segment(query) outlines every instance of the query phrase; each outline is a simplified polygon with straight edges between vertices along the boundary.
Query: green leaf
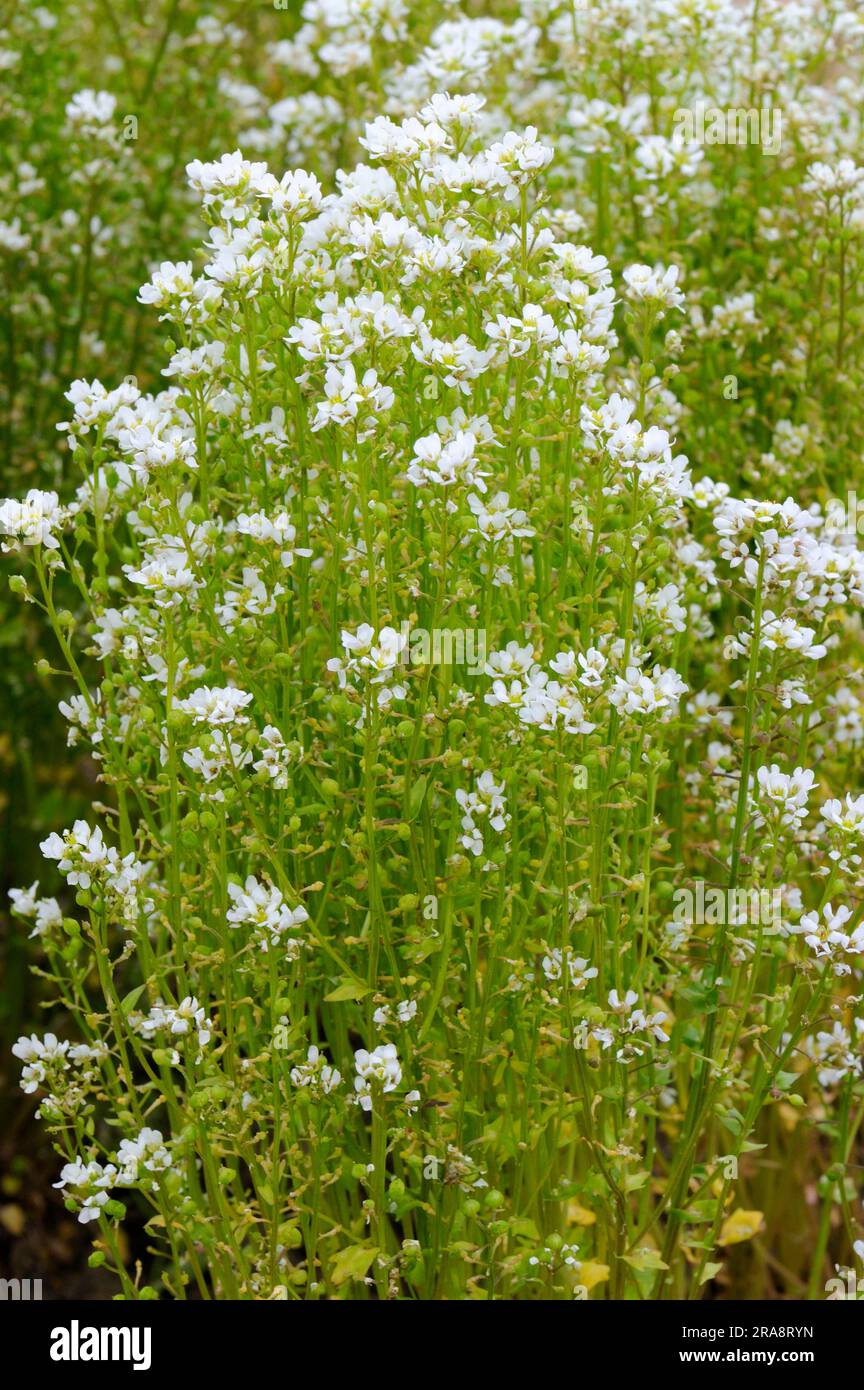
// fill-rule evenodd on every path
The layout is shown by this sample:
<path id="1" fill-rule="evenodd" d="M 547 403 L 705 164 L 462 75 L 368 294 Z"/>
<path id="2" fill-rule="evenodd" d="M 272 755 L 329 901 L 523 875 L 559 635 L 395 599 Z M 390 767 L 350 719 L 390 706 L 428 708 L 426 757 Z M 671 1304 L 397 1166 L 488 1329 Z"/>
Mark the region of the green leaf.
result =
<path id="1" fill-rule="evenodd" d="M 416 818 L 421 808 L 426 793 L 428 782 L 428 777 L 424 774 L 417 778 L 412 787 L 409 798 L 407 820 L 412 821 Z"/>
<path id="2" fill-rule="evenodd" d="M 358 1245 L 345 1248 L 338 1253 L 333 1263 L 332 1270 L 332 1281 L 334 1285 L 338 1286 L 350 1279 L 363 1279 L 367 1273 L 378 1253 L 378 1247 L 367 1247 Z"/>
<path id="3" fill-rule="evenodd" d="M 537 1242 L 540 1238 L 535 1223 L 529 1218 L 516 1218 L 510 1221 L 510 1230 L 514 1236 L 520 1236 Z"/>
<path id="4" fill-rule="evenodd" d="M 716 1275 L 723 1267 L 722 1262 L 710 1262 L 706 1264 L 699 1281 L 701 1286 L 713 1279 Z"/>
<path id="5" fill-rule="evenodd" d="M 735 1110 L 722 1111 L 717 1110 L 717 1117 L 724 1128 L 736 1137 L 741 1134 L 743 1125 L 743 1117 Z"/>
<path id="6" fill-rule="evenodd" d="M 129 1013 L 133 1010 L 146 986 L 146 982 L 131 990 L 122 1000 L 121 1003 L 121 1011 L 123 1016 L 127 1017 Z"/>
<path id="7" fill-rule="evenodd" d="M 370 987 L 362 982 L 349 980 L 325 996 L 325 1002 L 339 1002 L 361 999 L 370 993 Z"/>
<path id="8" fill-rule="evenodd" d="M 689 1207 L 681 1209 L 674 1209 L 681 1220 L 687 1223 L 706 1223 L 714 1219 L 716 1212 L 716 1205 L 714 1201 L 707 1200 L 700 1202 L 693 1202 Z"/>

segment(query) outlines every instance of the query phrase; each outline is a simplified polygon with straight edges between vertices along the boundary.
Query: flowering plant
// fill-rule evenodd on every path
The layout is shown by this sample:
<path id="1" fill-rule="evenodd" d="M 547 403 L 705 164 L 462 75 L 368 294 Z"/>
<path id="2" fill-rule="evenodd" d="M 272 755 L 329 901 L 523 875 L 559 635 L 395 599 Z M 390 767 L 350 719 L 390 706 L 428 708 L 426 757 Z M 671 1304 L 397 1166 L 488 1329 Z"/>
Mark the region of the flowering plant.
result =
<path id="1" fill-rule="evenodd" d="M 805 1274 L 817 1295 L 838 1209 L 837 1258 L 857 1259 L 858 1212 L 844 1170 L 861 1121 L 862 797 L 849 789 L 861 739 L 860 621 L 864 556 L 827 507 L 825 424 L 857 372 L 846 294 L 860 266 L 860 169 L 832 148 L 795 189 L 805 224 L 822 227 L 820 301 L 783 359 L 762 360 L 764 335 L 784 336 L 786 311 L 735 283 L 712 287 L 704 224 L 727 171 L 695 142 L 663 137 L 648 95 L 613 105 L 568 89 L 561 74 L 575 50 L 602 61 L 624 3 L 583 25 L 573 6 L 549 4 L 513 22 L 447 19 L 411 65 L 373 76 L 387 112 L 358 123 L 356 164 L 279 172 L 238 150 L 186 166 L 207 230 L 196 256 L 155 265 L 138 298 L 167 335 L 162 390 L 79 377 L 67 391 L 68 480 L 0 504 L 4 547 L 20 570 L 12 585 L 53 631 L 68 689 L 60 712 L 99 770 L 99 803 L 41 844 L 66 887 L 15 889 L 12 906 L 37 940 L 62 1025 L 16 1044 L 26 1086 L 65 1161 L 58 1185 L 130 1297 L 153 1297 L 156 1279 L 128 1270 L 116 1237 L 124 1189 L 138 1193 L 166 1291 L 220 1298 L 441 1297 L 688 1297 L 727 1275 L 725 1248 L 759 1231 L 762 1138 L 800 1135 L 836 1106 L 831 1169 Z M 336 5 L 313 6 L 281 58 L 338 72 L 374 63 Z M 526 119 L 527 87 L 549 47 L 555 135 Z M 711 11 L 715 65 L 742 43 L 733 5 Z M 752 371 L 752 407 L 716 389 L 738 358 Z M 402 4 L 369 7 L 386 42 L 404 41 Z M 694 882 L 717 888 L 724 903 L 713 916 L 693 907 Z M 687 351 L 714 393 L 709 407 L 687 387 Z M 592 170 L 599 183 L 588 223 L 572 196 Z M 780 500 L 761 498 L 752 452 L 772 419 L 760 468 Z M 670 4 L 657 31 L 683 44 L 687 23 Z M 784 221 L 797 166 L 777 161 Z M 842 55 L 858 31 L 839 17 L 830 32 Z M 747 893 L 769 894 L 776 913 L 741 911 Z M 752 33 L 789 32 L 773 6 Z M 838 451 L 850 448 L 856 426 L 842 412 Z"/>

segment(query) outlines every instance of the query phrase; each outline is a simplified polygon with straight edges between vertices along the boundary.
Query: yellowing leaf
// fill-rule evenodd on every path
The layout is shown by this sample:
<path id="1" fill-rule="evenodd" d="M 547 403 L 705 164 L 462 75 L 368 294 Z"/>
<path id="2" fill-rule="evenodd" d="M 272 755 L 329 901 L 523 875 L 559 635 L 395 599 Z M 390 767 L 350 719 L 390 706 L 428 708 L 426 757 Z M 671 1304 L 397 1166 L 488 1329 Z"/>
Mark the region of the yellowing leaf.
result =
<path id="1" fill-rule="evenodd" d="M 576 1201 L 572 1201 L 568 1204 L 567 1213 L 569 1224 L 587 1227 L 596 1223 L 596 1214 L 581 1205 Z"/>
<path id="2" fill-rule="evenodd" d="M 608 1280 L 610 1271 L 607 1265 L 591 1261 L 581 1263 L 577 1273 L 577 1282 L 589 1291 L 597 1285 Z"/>
<path id="3" fill-rule="evenodd" d="M 751 1239 L 762 1227 L 763 1215 L 760 1211 L 749 1211 L 739 1208 L 728 1217 L 724 1222 L 719 1235 L 719 1245 L 729 1245 L 739 1243 Z"/>
<path id="4" fill-rule="evenodd" d="M 624 1256 L 625 1261 L 633 1268 L 640 1271 L 649 1270 L 667 1270 L 669 1266 L 662 1259 L 658 1251 L 646 1248 L 638 1250 L 631 1256 Z"/>
<path id="5" fill-rule="evenodd" d="M 23 1208 L 16 1204 L 10 1204 L 0 1207 L 0 1224 L 14 1237 L 20 1237 L 24 1232 L 26 1220 Z"/>
<path id="6" fill-rule="evenodd" d="M 340 1285 L 349 1279 L 363 1279 L 367 1273 L 378 1252 L 378 1247 L 366 1247 L 357 1245 L 345 1248 L 338 1253 L 333 1264 L 332 1281 L 335 1286 Z"/>

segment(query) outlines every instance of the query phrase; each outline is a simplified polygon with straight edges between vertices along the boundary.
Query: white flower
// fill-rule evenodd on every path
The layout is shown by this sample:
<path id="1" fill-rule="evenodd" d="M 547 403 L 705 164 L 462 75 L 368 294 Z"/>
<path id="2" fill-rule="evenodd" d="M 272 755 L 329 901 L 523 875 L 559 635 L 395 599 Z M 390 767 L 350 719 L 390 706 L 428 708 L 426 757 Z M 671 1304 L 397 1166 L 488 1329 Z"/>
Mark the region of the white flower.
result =
<path id="1" fill-rule="evenodd" d="M 28 889 L 13 888 L 9 890 L 9 895 L 12 905 L 12 911 L 23 917 L 32 917 L 36 911 L 39 882 L 35 881 Z"/>
<path id="2" fill-rule="evenodd" d="M 251 514 L 241 513 L 237 516 L 236 525 L 238 534 L 246 536 L 258 543 L 274 545 L 280 552 L 280 562 L 284 568 L 289 568 L 293 563 L 296 554 L 307 558 L 313 553 L 310 549 L 295 546 L 296 529 L 286 511 L 282 511 L 272 518 L 262 511 Z"/>
<path id="3" fill-rule="evenodd" d="M 573 956 L 569 949 L 551 948 L 543 957 L 541 963 L 544 974 L 549 982 L 557 982 L 563 978 L 566 963 L 570 986 L 578 991 L 584 989 L 588 982 L 598 976 L 597 968 L 589 965 L 587 960 L 578 956 Z"/>
<path id="4" fill-rule="evenodd" d="M 296 950 L 296 942 L 282 942 L 283 933 L 290 932 L 308 920 L 308 913 L 301 903 L 292 909 L 285 903 L 282 893 L 275 885 L 262 883 L 250 874 L 246 879 L 242 888 L 234 883 L 228 883 L 228 893 L 233 905 L 227 914 L 227 920 L 231 926 L 250 925 L 258 929 L 261 937 L 261 949 L 266 952 L 269 947 L 284 944 Z"/>
<path id="5" fill-rule="evenodd" d="M 477 440 L 471 431 L 458 430 L 451 439 L 444 441 L 438 432 L 417 439 L 414 444 L 414 455 L 407 470 L 407 477 L 417 486 L 432 485 L 447 488 L 476 488 L 481 494 L 486 492 L 485 477 L 489 475 L 481 468 L 477 454 Z"/>
<path id="6" fill-rule="evenodd" d="M 355 1064 L 356 1076 L 354 1081 L 357 1102 L 366 1111 L 372 1110 L 373 1100 L 373 1083 L 378 1084 L 383 1092 L 391 1092 L 401 1083 L 402 1073 L 395 1045 L 387 1044 L 376 1047 L 371 1053 L 363 1049 L 355 1051 Z"/>
<path id="7" fill-rule="evenodd" d="M 174 262 L 164 261 L 152 274 L 150 280 L 139 289 L 138 298 L 139 302 L 159 308 L 171 307 L 191 298 L 194 290 L 194 276 L 191 262 Z"/>
<path id="8" fill-rule="evenodd" d="M 43 1039 L 34 1034 L 29 1037 L 20 1037 L 11 1049 L 13 1055 L 25 1064 L 22 1071 L 21 1086 L 25 1093 L 30 1094 L 45 1084 L 50 1072 L 64 1071 L 68 1065 L 67 1058 L 70 1047 L 68 1042 L 58 1040 L 55 1034 L 47 1033 Z"/>
<path id="9" fill-rule="evenodd" d="M 858 865 L 861 861 L 861 856 L 854 852 L 850 852 L 852 846 L 864 838 L 864 795 L 854 796 L 850 793 L 846 793 L 845 802 L 835 799 L 827 801 L 821 808 L 820 815 L 827 827 L 832 840 L 832 847 L 828 856 L 842 865 L 847 862 Z"/>
<path id="10" fill-rule="evenodd" d="M 830 901 L 823 906 L 821 915 L 814 911 L 804 914 L 798 924 L 789 929 L 794 933 L 803 935 L 807 944 L 818 958 L 835 961 L 840 953 L 858 953 L 864 950 L 864 927 L 860 927 L 850 935 L 843 929 L 852 916 L 852 910 L 842 904 L 835 910 Z M 848 973 L 848 966 L 839 961 L 835 966 L 835 972 L 839 974 Z"/>
<path id="11" fill-rule="evenodd" d="M 628 298 L 637 302 L 647 302 L 663 310 L 671 308 L 680 308 L 684 302 L 684 295 L 677 286 L 679 268 L 674 265 L 666 267 L 657 264 L 654 268 L 643 264 L 633 264 L 625 268 L 623 275 Z"/>
<path id="12" fill-rule="evenodd" d="M 9 895 L 12 902 L 12 911 L 18 915 L 32 919 L 34 924 L 29 936 L 33 938 L 42 938 L 53 929 L 62 925 L 63 915 L 60 906 L 54 897 L 45 897 L 34 900 L 32 895 L 38 886 L 38 882 L 28 890 L 11 889 Z"/>
<path id="13" fill-rule="evenodd" d="M 498 492 L 488 502 L 473 494 L 469 495 L 467 499 L 470 508 L 475 517 L 478 531 L 485 541 L 492 545 L 515 538 L 530 537 L 535 534 L 534 528 L 528 525 L 528 516 L 524 511 L 509 507 L 509 495 L 505 492 Z"/>
<path id="14" fill-rule="evenodd" d="M 361 413 L 368 417 L 391 408 L 394 401 L 393 389 L 379 383 L 377 374 L 374 369 L 368 369 L 359 383 L 353 364 L 349 362 L 342 367 L 332 364 L 327 369 L 324 386 L 326 400 L 318 403 L 311 429 L 316 431 L 331 423 L 341 427 L 360 420 Z M 365 432 L 361 431 L 361 438 L 367 438 L 374 427 L 374 423 L 367 418 Z"/>
<path id="15" fill-rule="evenodd" d="M 37 489 L 30 489 L 23 502 L 12 499 L 4 499 L 0 505 L 0 534 L 8 538 L 2 545 L 3 552 L 13 551 L 22 546 L 44 545 L 49 550 L 59 549 L 59 541 L 54 532 L 61 527 L 67 516 L 66 509 L 60 506 L 58 496 L 55 492 L 44 492 Z"/>
<path id="16" fill-rule="evenodd" d="M 593 690 L 601 689 L 603 682 L 603 675 L 608 664 L 605 656 L 597 648 L 591 647 L 584 653 L 578 653 L 578 662 L 581 669 L 581 673 L 578 678 L 580 683 Z"/>
<path id="17" fill-rule="evenodd" d="M 496 784 L 492 772 L 487 770 L 478 777 L 473 791 L 469 792 L 462 789 L 456 790 L 456 800 L 463 812 L 461 823 L 463 832 L 461 837 L 462 845 L 476 857 L 483 853 L 484 847 L 483 831 L 486 826 L 500 835 L 505 831 L 510 819 L 503 793 L 505 784 Z"/>
<path id="18" fill-rule="evenodd" d="M 185 699 L 176 702 L 176 709 L 191 716 L 195 724 L 207 724 L 213 728 L 217 728 L 248 723 L 248 717 L 241 712 L 252 702 L 253 694 L 231 687 L 213 687 L 203 686 L 194 691 Z"/>
<path id="19" fill-rule="evenodd" d="M 552 317 L 535 304 L 528 303 L 523 306 L 521 318 L 498 314 L 495 320 L 484 325 L 486 334 L 506 357 L 521 358 L 533 347 L 541 348 L 553 346 L 559 339 L 558 329 Z"/>
<path id="20" fill-rule="evenodd" d="M 520 647 L 516 641 L 510 641 L 504 649 L 490 653 L 484 668 L 486 675 L 498 678 L 523 677 L 528 674 L 535 662 L 534 652 L 531 646 Z"/>
<path id="21" fill-rule="evenodd" d="M 204 1046 L 209 1042 L 211 1035 L 211 1027 L 204 1010 L 194 996 L 186 995 L 175 1009 L 165 1009 L 165 1022 L 172 1034 L 185 1035 L 194 1030 L 197 1034 L 199 1046 Z"/>
<path id="22" fill-rule="evenodd" d="M 420 119 L 430 123 L 434 122 L 441 128 L 454 126 L 461 130 L 472 129 L 476 126 L 479 114 L 486 103 L 486 98 L 476 94 L 452 94 L 444 92 L 436 92 L 419 112 Z"/>
<path id="23" fill-rule="evenodd" d="M 862 1070 L 862 1062 L 853 1049 L 852 1040 L 840 1021 L 836 1021 L 830 1031 L 820 1031 L 814 1036 L 805 1038 L 802 1043 L 802 1050 L 816 1065 L 819 1084 L 826 1088 L 834 1087 L 842 1082 L 846 1076 L 859 1077 Z M 855 1025 L 861 1039 L 861 1020 L 857 1019 Z M 856 1253 L 861 1254 L 856 1245 Z"/>
<path id="24" fill-rule="evenodd" d="M 283 593 L 281 585 L 276 585 L 270 593 L 261 578 L 259 570 L 253 566 L 243 566 L 242 582 L 226 589 L 222 601 L 214 605 L 214 611 L 227 632 L 231 632 L 239 618 L 245 616 L 264 616 L 274 612 L 276 607 L 276 598 Z"/>
<path id="25" fill-rule="evenodd" d="M 289 771 L 294 757 L 277 727 L 267 724 L 262 731 L 256 749 L 259 756 L 253 763 L 254 770 L 269 779 L 274 789 L 285 790 L 290 784 Z"/>
<path id="26" fill-rule="evenodd" d="M 800 827 L 807 812 L 807 801 L 816 777 L 812 770 L 798 767 L 790 774 L 783 773 L 776 763 L 758 768 L 756 779 L 758 802 L 757 813 L 761 821 L 775 819 L 782 825 L 794 829 Z"/>
<path id="27" fill-rule="evenodd" d="M 609 695 L 610 702 L 622 713 L 647 717 L 657 715 L 664 719 L 670 718 L 677 711 L 679 699 L 689 688 L 676 671 L 655 666 L 650 677 L 635 667 L 628 668 L 625 677 L 616 676 L 613 688 Z"/>
<path id="28" fill-rule="evenodd" d="M 363 623 L 352 633 L 345 628 L 341 633 L 341 640 L 347 659 L 335 657 L 328 660 L 327 669 L 337 675 L 341 687 L 346 688 L 349 676 L 358 677 L 363 681 L 368 680 L 378 691 L 378 703 L 383 709 L 393 700 L 403 699 L 406 693 L 405 686 L 394 681 L 397 670 L 404 662 L 408 641 L 407 635 L 388 626 L 377 631 L 369 624 Z"/>
<path id="29" fill-rule="evenodd" d="M 159 1130 L 144 1127 L 134 1140 L 122 1140 L 119 1146 L 117 1157 L 120 1170 L 116 1180 L 119 1185 L 132 1185 L 147 1178 L 147 1186 L 155 1185 L 153 1176 L 170 1169 L 172 1162 L 171 1154 Z"/>
<path id="30" fill-rule="evenodd" d="M 687 613 L 680 601 L 681 595 L 679 588 L 672 582 L 650 593 L 642 581 L 637 581 L 634 599 L 636 610 L 648 618 L 658 622 L 667 634 L 685 631 Z"/>
<path id="31" fill-rule="evenodd" d="M 93 875 L 113 862 L 111 853 L 105 844 L 100 826 L 92 828 L 84 820 L 75 820 L 72 830 L 64 831 L 62 837 L 54 832 L 39 845 L 44 858 L 58 860 L 58 866 L 71 885 L 86 889 L 91 886 Z"/>
<path id="32" fill-rule="evenodd" d="M 116 97 L 111 93 L 87 88 L 77 92 L 66 105 L 65 112 L 67 119 L 71 124 L 87 128 L 107 125 L 111 122 L 117 103 Z"/>
<path id="33" fill-rule="evenodd" d="M 395 1007 L 395 1017 L 390 1005 L 384 1005 L 377 1008 L 373 1014 L 373 1021 L 379 1026 L 384 1026 L 392 1021 L 401 1027 L 410 1022 L 416 1017 L 418 1008 L 416 1000 L 408 999 L 398 1001 Z"/>
<path id="34" fill-rule="evenodd" d="M 300 169 L 286 171 L 278 181 L 273 175 L 264 175 L 257 180 L 257 192 L 269 201 L 273 213 L 282 220 L 294 222 L 310 217 L 321 207 L 323 195 L 320 183 L 316 176 Z"/>
<path id="35" fill-rule="evenodd" d="M 359 143 L 375 158 L 409 164 L 451 147 L 451 141 L 445 130 L 434 120 L 424 120 L 412 117 L 398 125 L 387 117 L 381 116 L 367 124 L 364 135 L 359 138 Z"/>
<path id="36" fill-rule="evenodd" d="M 341 1084 L 341 1073 L 329 1064 L 316 1046 L 311 1045 L 308 1049 L 306 1062 L 292 1068 L 290 1075 L 293 1086 L 300 1088 L 308 1088 L 315 1093 L 328 1094 Z"/>
<path id="37" fill-rule="evenodd" d="M 187 178 L 191 188 L 203 195 L 204 207 L 209 206 L 226 198 L 242 198 L 249 190 L 256 191 L 259 183 L 268 177 L 267 164 L 251 162 L 245 159 L 239 150 L 222 155 L 217 161 L 207 163 L 196 159 L 186 166 Z"/>
<path id="38" fill-rule="evenodd" d="M 174 608 L 181 602 L 184 596 L 193 594 L 200 586 L 195 574 L 188 566 L 185 554 L 181 551 L 171 548 L 162 548 L 138 566 L 124 565 L 124 572 L 130 581 L 141 586 L 152 595 L 157 606 L 161 608 Z"/>
<path id="39" fill-rule="evenodd" d="M 78 1219 L 80 1223 L 85 1224 L 97 1219 L 108 1201 L 110 1190 L 118 1181 L 118 1171 L 113 1164 L 103 1165 L 94 1160 L 87 1162 L 77 1159 L 63 1166 L 59 1181 L 52 1185 L 62 1190 L 80 1207 Z"/>
<path id="40" fill-rule="evenodd" d="M 522 132 L 510 131 L 499 141 L 494 143 L 484 152 L 483 161 L 496 176 L 494 180 L 502 188 L 505 198 L 513 197 L 518 189 L 527 184 L 551 162 L 555 150 L 540 141 L 535 127 L 529 125 Z"/>

